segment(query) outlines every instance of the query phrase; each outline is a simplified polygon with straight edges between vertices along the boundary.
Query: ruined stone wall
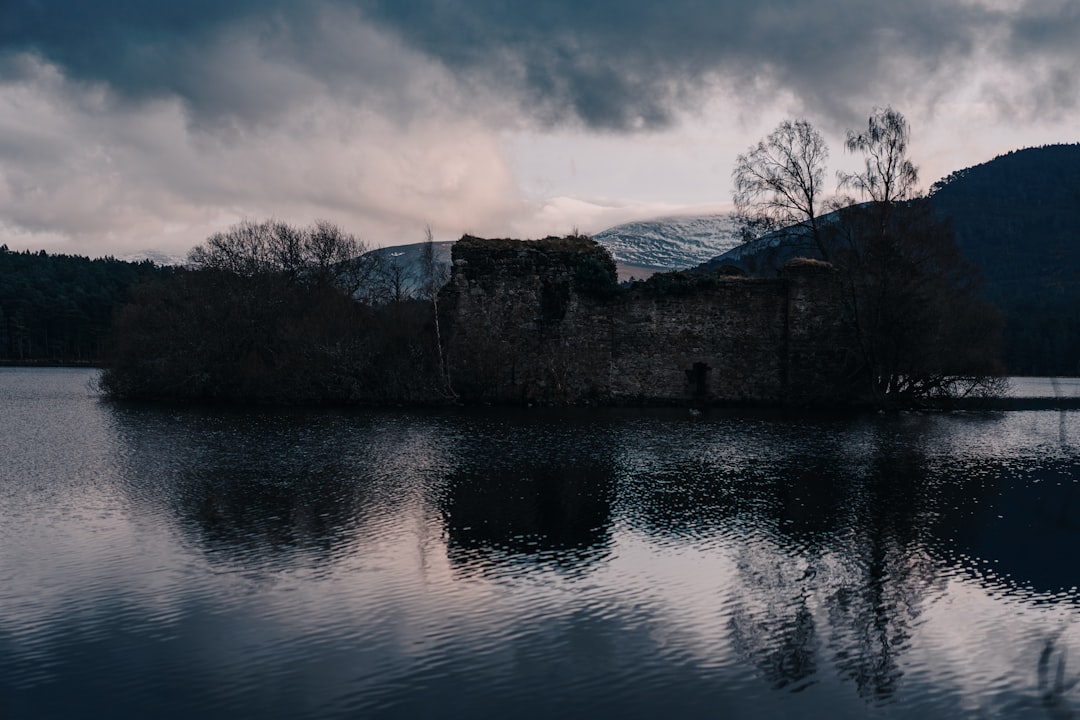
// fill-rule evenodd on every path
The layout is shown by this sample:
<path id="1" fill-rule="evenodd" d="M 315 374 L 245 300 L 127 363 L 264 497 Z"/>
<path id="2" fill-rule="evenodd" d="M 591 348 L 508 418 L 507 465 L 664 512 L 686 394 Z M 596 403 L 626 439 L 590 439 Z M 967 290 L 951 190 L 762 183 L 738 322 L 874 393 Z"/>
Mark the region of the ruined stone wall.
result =
<path id="1" fill-rule="evenodd" d="M 793 265 L 778 279 L 718 278 L 672 290 L 644 283 L 617 292 L 610 256 L 596 244 L 582 238 L 537 241 L 485 240 L 465 237 L 453 247 L 453 277 L 443 294 L 449 322 L 447 357 L 454 389 L 466 400 L 495 402 L 580 403 L 806 403 L 829 397 L 836 356 L 835 342 L 839 303 L 838 284 L 829 265 Z M 603 277 L 610 263 L 610 283 Z"/>
<path id="2" fill-rule="evenodd" d="M 447 347 L 447 357 L 455 392 L 467 399 L 496 402 L 535 402 L 565 404 L 590 400 L 605 401 L 611 352 L 611 314 L 603 302 L 583 291 L 584 268 L 613 263 L 607 252 L 587 239 L 538 241 L 486 240 L 466 237 L 456 243 L 452 252 L 453 264 L 451 281 L 444 294 L 451 321 Z"/>
<path id="3" fill-rule="evenodd" d="M 797 259 L 788 262 L 780 274 L 787 284 L 788 303 L 787 344 L 787 375 L 784 399 L 787 404 L 817 404 L 835 402 L 838 396 L 846 391 L 849 358 L 848 353 L 853 343 L 846 333 L 841 283 L 838 272 L 829 264 L 817 260 Z"/>
<path id="4" fill-rule="evenodd" d="M 688 294 L 658 295 L 643 287 L 633 289 L 612 318 L 614 332 L 611 394 L 615 400 L 678 402 L 686 401 L 779 402 L 783 380 L 786 297 L 784 284 L 775 280 L 729 278 L 712 287 Z"/>

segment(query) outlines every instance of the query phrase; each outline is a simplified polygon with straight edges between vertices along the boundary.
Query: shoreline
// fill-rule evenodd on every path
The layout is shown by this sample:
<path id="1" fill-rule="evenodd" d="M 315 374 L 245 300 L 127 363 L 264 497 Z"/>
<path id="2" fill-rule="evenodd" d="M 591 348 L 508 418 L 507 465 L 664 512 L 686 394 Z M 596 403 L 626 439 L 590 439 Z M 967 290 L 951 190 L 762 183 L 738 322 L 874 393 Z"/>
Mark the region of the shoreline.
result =
<path id="1" fill-rule="evenodd" d="M 0 359 L 0 368 L 71 368 L 104 369 L 106 364 L 101 360 L 78 361 L 43 360 L 37 361 Z"/>
<path id="2" fill-rule="evenodd" d="M 119 402 L 149 403 L 155 405 L 185 405 L 231 407 L 292 408 L 306 407 L 365 408 L 369 409 L 398 408 L 496 407 L 529 410 L 539 408 L 600 408 L 627 409 L 688 408 L 706 412 L 742 409 L 751 410 L 771 409 L 844 411 L 865 412 L 867 407 L 748 402 L 689 402 L 683 403 L 641 402 L 586 403 L 562 405 L 550 405 L 543 403 L 429 402 L 347 403 L 332 402 L 297 403 L 288 401 L 277 403 L 255 402 L 224 402 L 141 398 L 113 399 Z M 1080 394 L 1062 396 L 1040 395 L 1026 396 L 1008 396 L 996 398 L 959 398 L 940 403 L 929 401 L 925 405 L 901 409 L 906 412 L 950 412 L 1060 410 L 1080 410 Z M 26 361 L 0 359 L 0 369 L 70 369 L 103 370 L 106 364 L 99 361 L 58 361 L 54 360 Z M 1048 380 L 1053 386 L 1055 380 L 1080 380 L 1080 376 L 1008 376 L 1012 379 Z"/>

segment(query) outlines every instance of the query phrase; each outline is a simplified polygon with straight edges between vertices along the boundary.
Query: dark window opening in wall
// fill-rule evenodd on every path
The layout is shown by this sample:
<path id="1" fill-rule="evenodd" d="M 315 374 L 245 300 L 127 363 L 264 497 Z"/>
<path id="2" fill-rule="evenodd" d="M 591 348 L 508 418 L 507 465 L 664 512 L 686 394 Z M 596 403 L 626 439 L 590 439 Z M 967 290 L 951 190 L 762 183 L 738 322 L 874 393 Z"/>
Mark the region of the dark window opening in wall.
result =
<path id="1" fill-rule="evenodd" d="M 707 364 L 699 362 L 693 364 L 691 369 L 686 370 L 687 379 L 690 393 L 692 397 L 696 399 L 708 397 L 708 375 L 711 369 Z"/>

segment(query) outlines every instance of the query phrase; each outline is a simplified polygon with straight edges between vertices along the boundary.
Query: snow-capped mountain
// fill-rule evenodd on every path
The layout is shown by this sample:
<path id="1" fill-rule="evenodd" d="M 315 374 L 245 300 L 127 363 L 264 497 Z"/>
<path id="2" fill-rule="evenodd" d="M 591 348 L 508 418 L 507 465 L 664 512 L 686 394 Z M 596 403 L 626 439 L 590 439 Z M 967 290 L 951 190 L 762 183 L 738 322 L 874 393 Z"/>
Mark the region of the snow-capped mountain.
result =
<path id="1" fill-rule="evenodd" d="M 157 250 L 151 249 L 119 255 L 116 259 L 136 263 L 149 260 L 158 265 L 165 266 L 180 266 L 186 264 L 186 255 L 176 254 L 172 254 Z"/>
<path id="2" fill-rule="evenodd" d="M 620 280 L 648 277 L 652 272 L 685 269 L 695 267 L 723 253 L 739 244 L 733 219 L 728 215 L 717 214 L 691 217 L 672 217 L 627 223 L 610 228 L 592 236 L 595 241 L 610 251 L 619 268 Z M 374 251 L 407 269 L 410 275 L 418 260 L 421 243 L 380 248 Z M 451 242 L 438 242 L 435 249 L 441 261 L 449 262 Z"/>
<path id="3" fill-rule="evenodd" d="M 739 244 L 734 220 L 726 213 L 694 217 L 673 217 L 622 224 L 593 235 L 593 239 L 611 252 L 617 263 L 660 271 L 684 269 L 696 266 L 723 253 Z"/>

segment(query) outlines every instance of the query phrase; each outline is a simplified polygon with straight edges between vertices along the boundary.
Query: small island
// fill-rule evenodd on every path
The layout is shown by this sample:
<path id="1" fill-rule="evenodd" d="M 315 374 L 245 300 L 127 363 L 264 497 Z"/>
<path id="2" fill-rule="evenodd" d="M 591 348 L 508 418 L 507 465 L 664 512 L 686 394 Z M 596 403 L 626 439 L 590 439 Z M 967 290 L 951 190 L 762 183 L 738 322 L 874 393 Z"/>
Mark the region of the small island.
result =
<path id="1" fill-rule="evenodd" d="M 465 236 L 453 245 L 450 269 L 437 262 L 429 242 L 421 292 L 402 294 L 375 253 L 359 252 L 355 239 L 324 223 L 304 230 L 271 222 L 238 226 L 193 251 L 188 268 L 136 288 L 134 300 L 117 318 L 113 359 L 100 380 L 106 395 L 121 399 L 278 404 L 386 404 L 910 406 L 993 392 L 998 369 L 995 315 L 959 289 L 925 279 L 914 295 L 894 293 L 887 302 L 917 318 L 950 309 L 937 323 L 920 322 L 917 335 L 901 322 L 894 327 L 860 325 L 857 313 L 881 294 L 877 284 L 851 283 L 851 275 L 833 264 L 810 258 L 792 258 L 775 277 L 749 277 L 732 268 L 662 273 L 640 282 L 619 283 L 611 254 L 586 236 L 521 241 Z M 865 350 L 891 349 L 890 364 L 875 368 Z M 299 238 L 292 256 L 278 252 L 290 238 Z M 885 379 L 880 397 L 873 392 Z"/>

